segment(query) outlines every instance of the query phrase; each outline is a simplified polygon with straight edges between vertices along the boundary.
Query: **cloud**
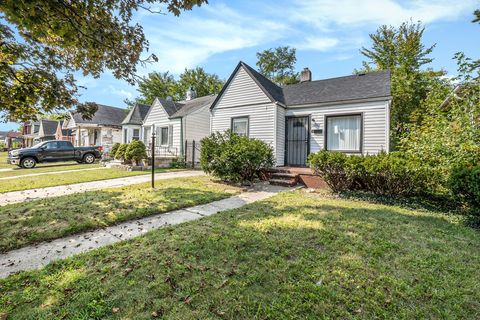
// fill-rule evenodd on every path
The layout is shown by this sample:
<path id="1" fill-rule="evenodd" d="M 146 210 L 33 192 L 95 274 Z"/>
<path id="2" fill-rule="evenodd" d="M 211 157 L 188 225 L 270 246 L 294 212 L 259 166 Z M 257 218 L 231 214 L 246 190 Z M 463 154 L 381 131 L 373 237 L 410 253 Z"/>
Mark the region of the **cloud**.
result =
<path id="1" fill-rule="evenodd" d="M 325 31 L 331 31 L 333 27 L 352 27 L 360 25 L 371 24 L 379 25 L 380 24 L 397 25 L 404 21 L 411 19 L 414 21 L 419 20 L 425 23 L 430 23 L 439 20 L 444 20 L 455 19 L 463 13 L 474 8 L 477 0 L 450 1 L 452 0 L 432 0 L 408 1 L 398 2 L 390 0 L 296 0 L 294 3 L 295 9 L 290 17 L 290 21 L 302 21 Z"/>
<path id="2" fill-rule="evenodd" d="M 203 62 L 213 55 L 229 51 L 247 48 L 274 41 L 282 37 L 287 28 L 286 24 L 269 20 L 265 18 L 257 18 L 250 14 L 241 14 L 224 5 L 209 5 L 196 10 L 197 15 L 186 14 L 181 16 L 181 23 L 177 23 L 179 18 L 167 16 L 156 17 L 158 23 L 149 23 L 145 28 L 146 35 L 150 42 L 150 50 L 159 56 L 159 66 L 161 70 L 169 70 L 174 73 L 181 73 L 186 67 L 191 68 Z"/>
<path id="3" fill-rule="evenodd" d="M 304 41 L 304 42 L 299 43 L 292 45 L 295 47 L 300 50 L 310 50 L 323 51 L 327 51 L 335 47 L 339 44 L 340 41 L 336 38 L 326 37 L 306 37 Z"/>
<path id="4" fill-rule="evenodd" d="M 123 98 L 132 99 L 133 97 L 132 91 L 131 93 L 130 91 L 123 89 L 114 87 L 113 85 L 109 85 L 108 88 L 108 92 L 115 95 L 119 96 Z"/>

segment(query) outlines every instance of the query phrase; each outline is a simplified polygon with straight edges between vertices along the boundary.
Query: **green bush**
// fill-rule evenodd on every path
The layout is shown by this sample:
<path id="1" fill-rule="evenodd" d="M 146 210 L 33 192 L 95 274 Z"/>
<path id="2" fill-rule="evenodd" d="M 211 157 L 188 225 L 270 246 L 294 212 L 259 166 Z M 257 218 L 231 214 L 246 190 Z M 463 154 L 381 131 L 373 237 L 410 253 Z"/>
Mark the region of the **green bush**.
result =
<path id="1" fill-rule="evenodd" d="M 124 159 L 132 161 L 137 165 L 138 165 L 140 160 L 147 158 L 146 148 L 145 144 L 141 141 L 137 140 L 132 140 L 128 145 L 125 151 L 125 154 Z"/>
<path id="2" fill-rule="evenodd" d="M 186 168 L 187 164 L 186 165 L 185 158 L 181 156 L 173 160 L 172 161 L 170 164 L 170 168 Z"/>
<path id="3" fill-rule="evenodd" d="M 116 154 L 117 151 L 121 144 L 119 143 L 115 143 L 112 147 L 109 153 L 110 156 L 114 158 L 115 158 Z"/>
<path id="4" fill-rule="evenodd" d="M 348 156 L 342 153 L 323 150 L 309 156 L 309 163 L 312 168 L 327 184 L 334 192 L 341 192 L 349 190 L 360 190 L 367 191 L 382 195 L 418 195 L 432 192 L 435 188 L 435 180 L 430 171 L 418 161 L 413 158 L 407 157 L 401 153 L 380 153 L 376 155 L 358 156 L 354 155 Z"/>
<path id="5" fill-rule="evenodd" d="M 120 160 L 126 160 L 125 155 L 126 149 L 127 151 L 128 144 L 121 144 L 118 148 L 115 154 L 115 159 Z"/>
<path id="6" fill-rule="evenodd" d="M 200 163 L 203 170 L 207 173 L 226 181 L 246 183 L 244 182 L 252 182 L 257 179 L 261 178 L 262 171 L 272 167 L 275 162 L 272 148 L 262 141 L 257 139 L 253 139 L 226 131 L 222 134 L 217 132 L 201 140 L 201 147 Z"/>
<path id="7" fill-rule="evenodd" d="M 343 192 L 352 189 L 353 185 L 353 180 L 348 171 L 347 164 L 349 160 L 348 156 L 345 153 L 323 150 L 316 153 L 311 154 L 308 159 L 309 164 L 316 174 L 318 174 L 334 192 Z"/>

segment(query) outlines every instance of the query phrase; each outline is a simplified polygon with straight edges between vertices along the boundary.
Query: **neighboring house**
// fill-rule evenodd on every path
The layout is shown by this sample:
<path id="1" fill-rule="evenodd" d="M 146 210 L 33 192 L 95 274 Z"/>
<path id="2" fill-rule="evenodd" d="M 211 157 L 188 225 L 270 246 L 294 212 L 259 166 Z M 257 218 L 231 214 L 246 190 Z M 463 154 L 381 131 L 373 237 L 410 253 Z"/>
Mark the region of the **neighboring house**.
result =
<path id="1" fill-rule="evenodd" d="M 23 143 L 22 133 L 15 131 L 0 131 L 0 151 L 2 151 L 22 147 Z"/>
<path id="2" fill-rule="evenodd" d="M 64 121 L 62 120 L 63 121 L 58 121 L 56 130 L 55 135 L 55 139 L 58 140 L 70 141 L 70 142 L 74 143 L 75 136 L 73 134 L 71 129 L 62 128 L 64 127 L 63 126 Z"/>
<path id="3" fill-rule="evenodd" d="M 217 95 L 212 95 L 196 98 L 194 90 L 191 87 L 187 93 L 187 99 L 179 102 L 175 102 L 170 99 L 155 99 L 149 112 L 145 118 L 142 128 L 141 138 L 147 146 L 150 146 L 150 140 L 152 129 L 156 131 L 156 154 L 167 157 L 179 156 L 185 154 L 185 146 L 186 142 L 199 141 L 210 133 L 210 107 Z"/>
<path id="4" fill-rule="evenodd" d="M 122 143 L 130 143 L 133 139 L 140 140 L 142 139 L 141 133 L 142 129 L 142 125 L 151 107 L 152 106 L 146 104 L 136 103 L 125 118 L 122 123 Z"/>
<path id="5" fill-rule="evenodd" d="M 39 137 L 39 135 L 40 123 L 36 121 L 26 121 L 28 122 L 24 122 L 22 132 L 23 143 L 23 147 L 30 147 L 40 142 Z"/>
<path id="6" fill-rule="evenodd" d="M 39 142 L 42 142 L 50 140 L 55 140 L 55 135 L 58 124 L 58 121 L 50 120 L 40 120 L 40 124 L 39 128 L 38 137 Z"/>
<path id="7" fill-rule="evenodd" d="M 98 108 L 97 110 L 91 119 L 83 119 L 82 115 L 76 112 L 70 112 L 68 117 L 63 124 L 63 129 L 70 129 L 75 138 L 74 139 L 74 146 L 103 146 L 107 153 L 114 143 L 121 143 L 122 134 L 121 130 L 123 121 L 126 114 L 126 109 L 97 104 Z"/>
<path id="8" fill-rule="evenodd" d="M 237 133 L 262 140 L 273 148 L 277 166 L 306 166 L 308 154 L 324 149 L 340 151 L 351 154 L 375 154 L 381 151 L 389 152 L 389 110 L 391 101 L 390 88 L 390 73 L 386 71 L 368 73 L 315 81 L 311 81 L 311 72 L 307 67 L 302 71 L 300 83 L 282 87 L 278 86 L 246 64 L 241 61 L 237 66 L 211 107 L 211 132 L 220 132 L 230 129 Z"/>

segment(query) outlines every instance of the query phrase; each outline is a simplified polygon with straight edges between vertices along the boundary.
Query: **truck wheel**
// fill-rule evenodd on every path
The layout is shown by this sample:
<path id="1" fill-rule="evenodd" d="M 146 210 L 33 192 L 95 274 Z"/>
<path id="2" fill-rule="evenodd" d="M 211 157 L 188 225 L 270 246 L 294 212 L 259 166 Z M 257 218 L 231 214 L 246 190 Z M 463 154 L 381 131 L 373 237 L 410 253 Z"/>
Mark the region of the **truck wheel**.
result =
<path id="1" fill-rule="evenodd" d="M 34 158 L 30 157 L 27 157 L 22 159 L 20 164 L 22 168 L 29 169 L 31 169 L 35 167 L 36 165 L 36 160 Z"/>
<path id="2" fill-rule="evenodd" d="M 95 157 L 94 155 L 89 153 L 90 154 L 86 154 L 83 159 L 84 163 L 89 164 L 93 164 L 95 161 Z"/>

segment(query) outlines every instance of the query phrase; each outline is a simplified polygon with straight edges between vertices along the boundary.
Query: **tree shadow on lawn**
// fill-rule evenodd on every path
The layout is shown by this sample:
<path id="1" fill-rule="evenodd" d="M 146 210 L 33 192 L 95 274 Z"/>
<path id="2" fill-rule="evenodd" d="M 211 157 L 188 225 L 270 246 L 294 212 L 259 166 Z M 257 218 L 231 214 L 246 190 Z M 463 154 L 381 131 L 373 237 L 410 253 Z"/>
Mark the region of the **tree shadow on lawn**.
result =
<path id="1" fill-rule="evenodd" d="M 30 315 L 49 317 L 71 316 L 81 314 L 86 317 L 111 318 L 125 317 L 150 318 L 153 311 L 166 318 L 286 319 L 352 318 L 475 318 L 478 312 L 480 274 L 478 275 L 480 234 L 450 222 L 439 215 L 365 203 L 340 200 L 318 199 L 298 193 L 278 195 L 272 199 L 221 213 L 208 218 L 151 232 L 143 236 L 63 261 L 51 264 L 42 270 L 16 275 L 0 283 L 6 302 L 15 300 L 15 305 L 7 307 L 9 313 L 26 316 L 25 305 L 30 309 Z M 76 278 L 63 286 L 61 279 Z"/>
<path id="2" fill-rule="evenodd" d="M 152 190 L 148 188 L 140 188 L 132 192 L 125 192 L 109 190 L 100 190 L 53 198 L 48 198 L 25 203 L 2 207 L 0 226 L 0 253 L 29 244 L 32 244 L 98 228 L 109 226 L 132 219 L 139 218 L 183 208 L 207 203 L 225 198 L 232 195 L 231 193 L 179 187 Z"/>

